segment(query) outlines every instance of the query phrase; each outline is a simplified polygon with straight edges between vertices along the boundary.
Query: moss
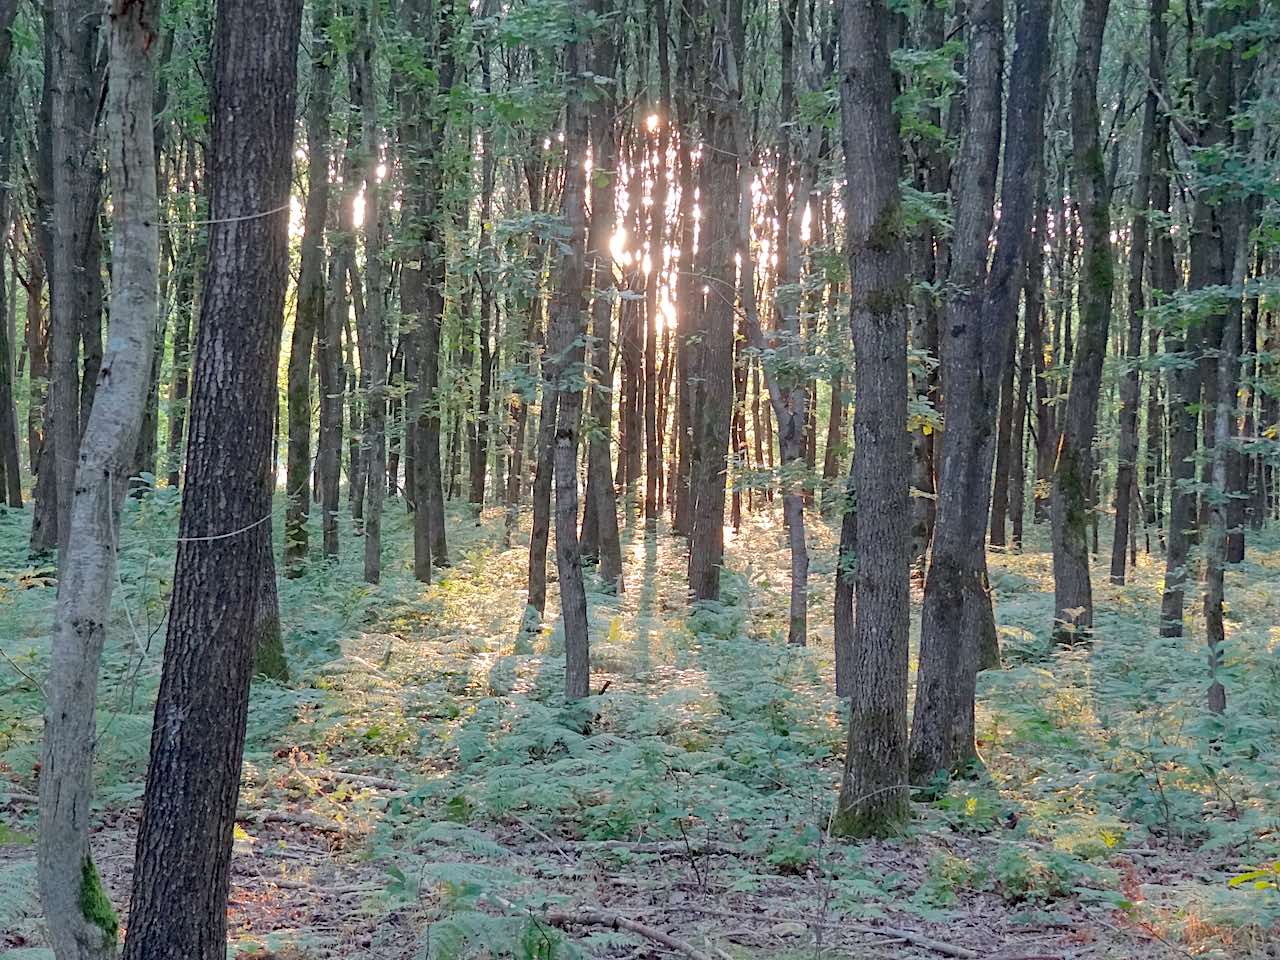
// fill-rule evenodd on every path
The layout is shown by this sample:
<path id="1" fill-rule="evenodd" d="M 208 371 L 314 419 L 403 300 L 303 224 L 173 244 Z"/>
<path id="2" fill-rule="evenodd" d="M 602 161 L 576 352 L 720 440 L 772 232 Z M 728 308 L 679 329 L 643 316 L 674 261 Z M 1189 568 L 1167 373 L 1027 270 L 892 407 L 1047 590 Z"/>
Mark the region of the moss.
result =
<path id="1" fill-rule="evenodd" d="M 873 223 L 868 232 L 867 246 L 870 250 L 881 253 L 890 252 L 901 240 L 903 232 L 903 223 L 902 210 L 899 203 L 894 202 L 885 207 L 877 220 Z"/>
<path id="2" fill-rule="evenodd" d="M 279 619 L 272 617 L 261 625 L 255 651 L 254 672 L 255 676 L 263 676 L 282 683 L 287 683 L 289 679 L 288 664 L 282 641 Z"/>
<path id="3" fill-rule="evenodd" d="M 907 300 L 907 291 L 905 283 L 893 283 L 882 288 L 867 291 L 865 302 L 868 310 L 874 318 L 881 319 L 906 306 Z"/>
<path id="4" fill-rule="evenodd" d="M 866 809 L 851 808 L 838 810 L 832 820 L 831 831 L 834 836 L 855 839 L 879 838 L 883 839 L 899 836 L 904 832 L 909 816 L 906 800 L 894 801 L 889 803 L 869 805 Z"/>
<path id="5" fill-rule="evenodd" d="M 80 907 L 85 919 L 102 930 L 106 941 L 112 945 L 117 941 L 119 928 L 118 918 L 102 885 L 100 877 L 91 857 L 86 856 L 83 862 L 80 892 Z"/>

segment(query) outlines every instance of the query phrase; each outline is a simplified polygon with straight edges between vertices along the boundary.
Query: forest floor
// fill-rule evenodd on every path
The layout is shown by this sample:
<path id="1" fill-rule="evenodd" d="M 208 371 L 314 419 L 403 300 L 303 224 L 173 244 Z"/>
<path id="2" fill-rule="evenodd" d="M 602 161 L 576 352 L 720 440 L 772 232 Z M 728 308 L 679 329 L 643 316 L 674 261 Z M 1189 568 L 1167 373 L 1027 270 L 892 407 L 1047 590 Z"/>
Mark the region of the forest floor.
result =
<path id="1" fill-rule="evenodd" d="M 527 539 L 501 551 L 499 510 L 475 522 L 462 507 L 451 510 L 451 566 L 428 588 L 410 579 L 410 530 L 398 503 L 388 503 L 386 581 L 375 589 L 360 583 L 360 540 L 344 529 L 342 561 L 281 584 L 281 609 L 293 680 L 254 683 L 234 864 L 229 925 L 236 955 L 300 958 L 622 957 L 811 958 L 985 957 L 990 959 L 1280 956 L 1280 635 L 1274 598 L 1280 583 L 1280 536 L 1252 534 L 1248 560 L 1229 574 L 1228 716 L 1217 720 L 1202 710 L 1205 666 L 1197 599 L 1187 639 L 1158 638 L 1160 560 L 1142 555 L 1129 587 L 1109 586 L 1101 562 L 1094 569 L 1098 637 L 1091 647 L 1051 650 L 1052 568 L 1039 528 L 1025 553 L 990 556 L 1005 667 L 981 677 L 977 720 L 985 777 L 955 784 L 941 800 L 916 803 L 909 833 L 898 839 L 851 844 L 826 835 L 845 745 L 845 721 L 832 689 L 831 587 L 836 527 L 814 516 L 810 649 L 786 648 L 787 545 L 774 510 L 751 515 L 730 544 L 722 605 L 690 617 L 684 605 L 683 556 L 677 539 L 632 528 L 625 535 L 626 593 L 590 596 L 594 697 L 571 710 L 563 706 L 561 636 L 552 626 L 520 645 Z M 172 566 L 177 500 L 165 489 L 125 512 L 116 614 L 104 663 L 93 850 L 114 903 L 126 904 Z M 35 680 L 45 669 L 54 594 L 53 572 L 26 559 L 29 512 L 0 514 L 0 957 L 45 958 L 34 880 L 34 775 L 43 702 Z"/>

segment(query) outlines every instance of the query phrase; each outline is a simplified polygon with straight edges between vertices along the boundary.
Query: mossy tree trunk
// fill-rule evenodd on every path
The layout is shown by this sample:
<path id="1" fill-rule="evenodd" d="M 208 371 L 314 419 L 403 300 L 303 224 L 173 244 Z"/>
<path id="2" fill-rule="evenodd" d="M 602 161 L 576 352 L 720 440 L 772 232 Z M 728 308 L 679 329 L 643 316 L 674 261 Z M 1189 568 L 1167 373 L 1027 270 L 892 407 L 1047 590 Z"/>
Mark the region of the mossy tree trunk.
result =
<path id="1" fill-rule="evenodd" d="M 1071 85 L 1072 161 L 1073 191 L 1078 203 L 1082 228 L 1082 256 L 1079 298 L 1080 322 L 1073 350 L 1072 375 L 1063 422 L 1052 496 L 1053 552 L 1055 591 L 1054 638 L 1063 644 L 1089 637 L 1093 624 L 1093 600 L 1089 568 L 1090 489 L 1093 470 L 1093 445 L 1102 369 L 1111 317 L 1114 270 L 1111 245 L 1108 189 L 1099 132 L 1097 88 L 1103 36 L 1111 0 L 1084 0 L 1080 15 L 1076 56 Z"/>

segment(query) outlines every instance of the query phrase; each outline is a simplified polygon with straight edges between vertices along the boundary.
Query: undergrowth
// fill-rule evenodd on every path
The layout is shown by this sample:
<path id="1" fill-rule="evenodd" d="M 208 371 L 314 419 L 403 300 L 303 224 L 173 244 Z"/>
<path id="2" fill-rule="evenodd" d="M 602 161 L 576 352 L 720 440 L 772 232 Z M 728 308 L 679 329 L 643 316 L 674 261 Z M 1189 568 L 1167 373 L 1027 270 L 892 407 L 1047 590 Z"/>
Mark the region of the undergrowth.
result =
<path id="1" fill-rule="evenodd" d="M 832 842 L 827 833 L 846 737 L 843 711 L 832 690 L 830 586 L 836 530 L 815 522 L 810 650 L 786 647 L 786 541 L 772 514 L 753 515 L 730 545 L 722 602 L 688 615 L 683 603 L 683 559 L 675 539 L 634 528 L 625 535 L 626 591 L 619 597 L 590 593 L 594 695 L 577 705 L 563 703 L 562 636 L 551 618 L 525 650 L 516 644 L 524 608 L 524 544 L 500 551 L 498 511 L 476 524 L 459 509 L 451 526 L 453 563 L 427 588 L 411 578 L 409 521 L 392 505 L 384 527 L 386 577 L 377 588 L 359 582 L 361 541 L 346 529 L 341 560 L 279 583 L 291 683 L 257 682 L 251 705 L 243 804 L 261 810 L 288 803 L 340 823 L 360 839 L 343 851 L 377 879 L 360 909 L 373 926 L 407 915 L 421 956 L 551 958 L 636 949 L 634 934 L 596 928 L 565 933 L 539 919 L 548 908 L 599 899 L 601 876 L 620 877 L 651 899 L 682 884 L 712 902 L 770 902 L 784 909 L 774 935 L 822 939 L 823 916 L 946 924 L 966 913 L 985 911 L 1007 925 L 1080 925 L 1159 936 L 1201 956 L 1238 956 L 1268 940 L 1280 919 L 1280 785 L 1276 757 L 1280 719 L 1280 627 L 1273 627 L 1270 598 L 1280 574 L 1280 541 L 1265 533 L 1229 577 L 1228 714 L 1214 718 L 1203 709 L 1204 660 L 1195 616 L 1183 640 L 1157 636 L 1161 559 L 1143 557 L 1129 586 L 1115 589 L 1095 574 L 1099 614 L 1093 646 L 1061 651 L 1049 645 L 1052 593 L 1049 558 L 1037 541 L 1024 555 L 992 554 L 991 566 L 1005 666 L 981 677 L 977 720 L 985 778 L 957 783 L 938 801 L 915 805 L 915 820 L 903 839 L 855 845 Z M 177 499 L 163 490 L 128 505 L 122 522 L 120 580 L 103 668 L 97 763 L 97 801 L 102 812 L 136 808 L 143 782 L 174 551 Z M 34 811 L 4 804 L 5 790 L 32 791 L 54 587 L 52 569 L 25 556 L 29 515 L 9 511 L 0 521 L 0 888 L 26 889 Z M 374 775 L 405 785 L 397 795 L 309 778 L 311 767 Z M 33 916 L 34 902 L 0 898 L 0 921 Z M 306 948 L 325 939 L 301 929 L 285 939 Z M 734 945 L 734 957 L 783 955 Z M 255 933 L 236 947 L 250 952 L 263 942 Z M 256 843 L 252 823 L 236 835 Z"/>

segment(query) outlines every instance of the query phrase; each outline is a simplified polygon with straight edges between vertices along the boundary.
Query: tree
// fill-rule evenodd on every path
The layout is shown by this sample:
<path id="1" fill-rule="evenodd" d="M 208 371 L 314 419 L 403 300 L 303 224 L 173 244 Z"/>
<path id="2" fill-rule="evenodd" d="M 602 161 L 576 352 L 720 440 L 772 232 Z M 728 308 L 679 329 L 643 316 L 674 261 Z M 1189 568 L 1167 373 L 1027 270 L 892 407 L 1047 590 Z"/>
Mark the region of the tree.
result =
<path id="1" fill-rule="evenodd" d="M 999 221 L 994 258 L 987 267 L 1000 133 L 1000 95 L 1002 64 L 1002 4 L 997 0 L 976 5 L 970 13 L 966 87 L 965 135 L 957 165 L 956 222 L 942 349 L 947 425 L 943 435 L 938 510 L 922 615 L 920 664 L 911 739 L 911 775 L 917 784 L 968 765 L 976 756 L 973 713 L 977 670 L 998 664 L 994 615 L 988 585 L 984 546 L 1000 394 L 1010 392 L 1002 383 L 1016 329 L 1018 295 L 1023 288 L 1025 255 L 1031 235 L 1035 169 L 1042 149 L 1050 6 L 1042 0 L 1022 0 L 1019 5 L 1007 111 Z"/>
<path id="2" fill-rule="evenodd" d="M 63 538 L 48 682 L 40 788 L 39 880 L 54 953 L 65 960 L 115 956 L 118 927 L 116 918 L 102 891 L 88 842 L 96 720 L 97 681 L 115 575 L 120 507 L 126 492 L 149 386 L 158 309 L 159 246 L 153 126 L 153 55 L 156 49 L 157 3 L 116 0 L 110 8 L 110 78 L 105 109 L 113 215 L 111 304 L 114 318 L 110 346 L 100 371 L 83 443 L 77 441 L 74 483 L 66 499 L 67 512 L 59 528 Z M 71 451 L 64 435 L 63 456 Z"/>
<path id="3" fill-rule="evenodd" d="M 139 829 L 125 958 L 183 957 L 192 960 L 223 960 L 230 859 L 258 616 L 256 608 L 271 553 L 263 547 L 270 516 L 270 459 L 287 268 L 288 204 L 292 168 L 296 70 L 302 0 L 220 0 L 217 10 L 212 87 L 212 139 L 209 160 L 210 215 L 209 260 L 195 354 L 186 488 L 179 528 L 180 538 L 144 803 Z"/>
<path id="4" fill-rule="evenodd" d="M 368 478 L 364 516 L 364 579 L 371 584 L 381 580 L 382 529 L 381 524 L 385 486 L 382 479 L 386 472 L 386 404 L 388 355 L 382 262 L 383 234 L 381 191 L 379 179 L 379 132 L 378 101 L 374 69 L 373 20 L 376 13 L 362 7 L 359 14 L 360 36 L 356 74 L 360 95 L 364 171 L 365 303 L 363 322 L 357 325 L 361 341 L 361 368 L 368 380 L 364 440 Z"/>
<path id="5" fill-rule="evenodd" d="M 311 371 L 316 332 L 325 330 L 325 273 L 324 228 L 329 206 L 329 143 L 332 102 L 332 56 L 328 36 L 331 7 L 327 0 L 320 0 L 313 8 L 310 47 L 311 85 L 306 111 L 307 189 L 295 314 L 287 374 L 288 418 L 287 508 L 285 531 L 285 569 L 289 575 L 299 574 L 308 552 L 312 470 L 311 455 L 312 412 Z"/>
<path id="6" fill-rule="evenodd" d="M 730 78 L 730 65 L 736 58 L 734 50 L 742 15 L 740 0 L 713 0 L 714 31 L 711 44 L 710 89 L 703 106 L 705 143 L 709 154 L 701 168 L 700 203 L 707 236 L 704 247 L 699 247 L 699 268 L 707 290 L 701 315 L 701 341 L 690 365 L 692 423 L 690 535 L 688 578 L 690 597 L 695 602 L 718 600 L 724 548 L 723 530 L 729 434 L 734 396 L 733 365 L 735 328 L 738 178 L 738 162 L 734 126 L 734 102 L 738 94 Z"/>
<path id="7" fill-rule="evenodd" d="M 45 23 L 49 36 L 49 196 L 52 207 L 52 226 L 48 246 L 51 259 L 50 286 L 50 383 L 45 417 L 49 424 L 42 463 L 51 485 L 37 488 L 37 498 L 52 502 L 51 525 L 33 523 L 31 548 L 39 553 L 55 545 L 64 550 L 77 461 L 65 452 L 79 449 L 82 401 L 91 394 L 92 387 L 82 387 L 78 363 L 82 341 L 85 346 L 85 369 L 92 371 L 87 379 L 94 382 L 100 361 L 101 283 L 99 271 L 81 268 L 83 264 L 97 264 L 100 258 L 99 209 L 102 171 L 93 148 L 94 117 L 101 88 L 101 68 L 96 60 L 101 8 L 91 0 L 61 0 L 52 4 Z"/>
<path id="8" fill-rule="evenodd" d="M 1135 521 L 1134 496 L 1137 491 L 1138 420 L 1141 392 L 1138 365 L 1142 349 L 1145 305 L 1144 273 L 1148 244 L 1148 215 L 1151 191 L 1151 169 L 1155 161 L 1157 94 L 1162 53 L 1157 42 L 1155 20 L 1163 14 L 1152 6 L 1149 29 L 1149 73 L 1137 159 L 1138 167 L 1133 187 L 1127 297 L 1128 327 L 1125 348 L 1126 369 L 1121 384 L 1120 432 L 1115 487 L 1115 525 L 1111 553 L 1110 578 L 1114 584 L 1124 585 L 1131 524 Z"/>
<path id="9" fill-rule="evenodd" d="M 1055 611 L 1054 637 L 1063 644 L 1088 637 L 1093 627 L 1093 601 L 1090 578 L 1088 537 L 1093 459 L 1092 447 L 1096 423 L 1102 369 L 1110 323 L 1114 273 L 1110 236 L 1109 192 L 1099 132 L 1097 96 L 1098 74 L 1110 0 L 1082 0 L 1076 54 L 1071 84 L 1072 182 L 1082 224 L 1082 262 L 1079 297 L 1080 323 L 1075 342 L 1070 385 L 1054 474 L 1052 504 Z"/>
<path id="10" fill-rule="evenodd" d="M 18 439 L 17 412 L 15 401 L 14 349 L 7 320 L 9 309 L 4 257 L 0 254 L 0 502 L 5 501 L 12 507 L 22 508 L 22 496 Z M 10 63 L 13 48 L 11 30 L 17 11 L 17 0 L 0 0 L 0 130 L 0 248 L 8 234 L 11 220 L 11 193 L 10 180 L 13 158 L 14 121 L 13 106 L 17 91 Z"/>
<path id="11" fill-rule="evenodd" d="M 902 149 L 893 104 L 897 86 L 889 65 L 888 39 L 892 18 L 880 0 L 844 0 L 840 28 L 840 95 L 847 188 L 845 197 L 848 257 L 852 284 L 851 321 L 855 361 L 855 393 L 853 485 L 856 511 L 856 625 L 848 741 L 834 829 L 837 834 L 860 836 L 897 832 L 908 816 L 906 707 L 909 616 L 909 538 L 901 519 L 908 513 L 907 360 L 907 266 L 900 186 Z"/>
<path id="12" fill-rule="evenodd" d="M 591 65 L 588 17 L 598 14 L 598 5 L 590 1 L 581 11 L 573 8 L 572 37 L 566 52 L 565 68 L 568 84 L 565 113 L 565 159 L 561 209 L 566 235 L 559 245 L 555 271 L 557 286 L 552 308 L 548 347 L 557 374 L 554 455 L 556 554 L 566 658 L 565 700 L 581 699 L 589 695 L 590 663 L 586 600 L 578 538 L 578 445 L 583 396 L 586 325 L 586 170 L 581 158 L 588 152 L 590 113 L 584 84 Z"/>

